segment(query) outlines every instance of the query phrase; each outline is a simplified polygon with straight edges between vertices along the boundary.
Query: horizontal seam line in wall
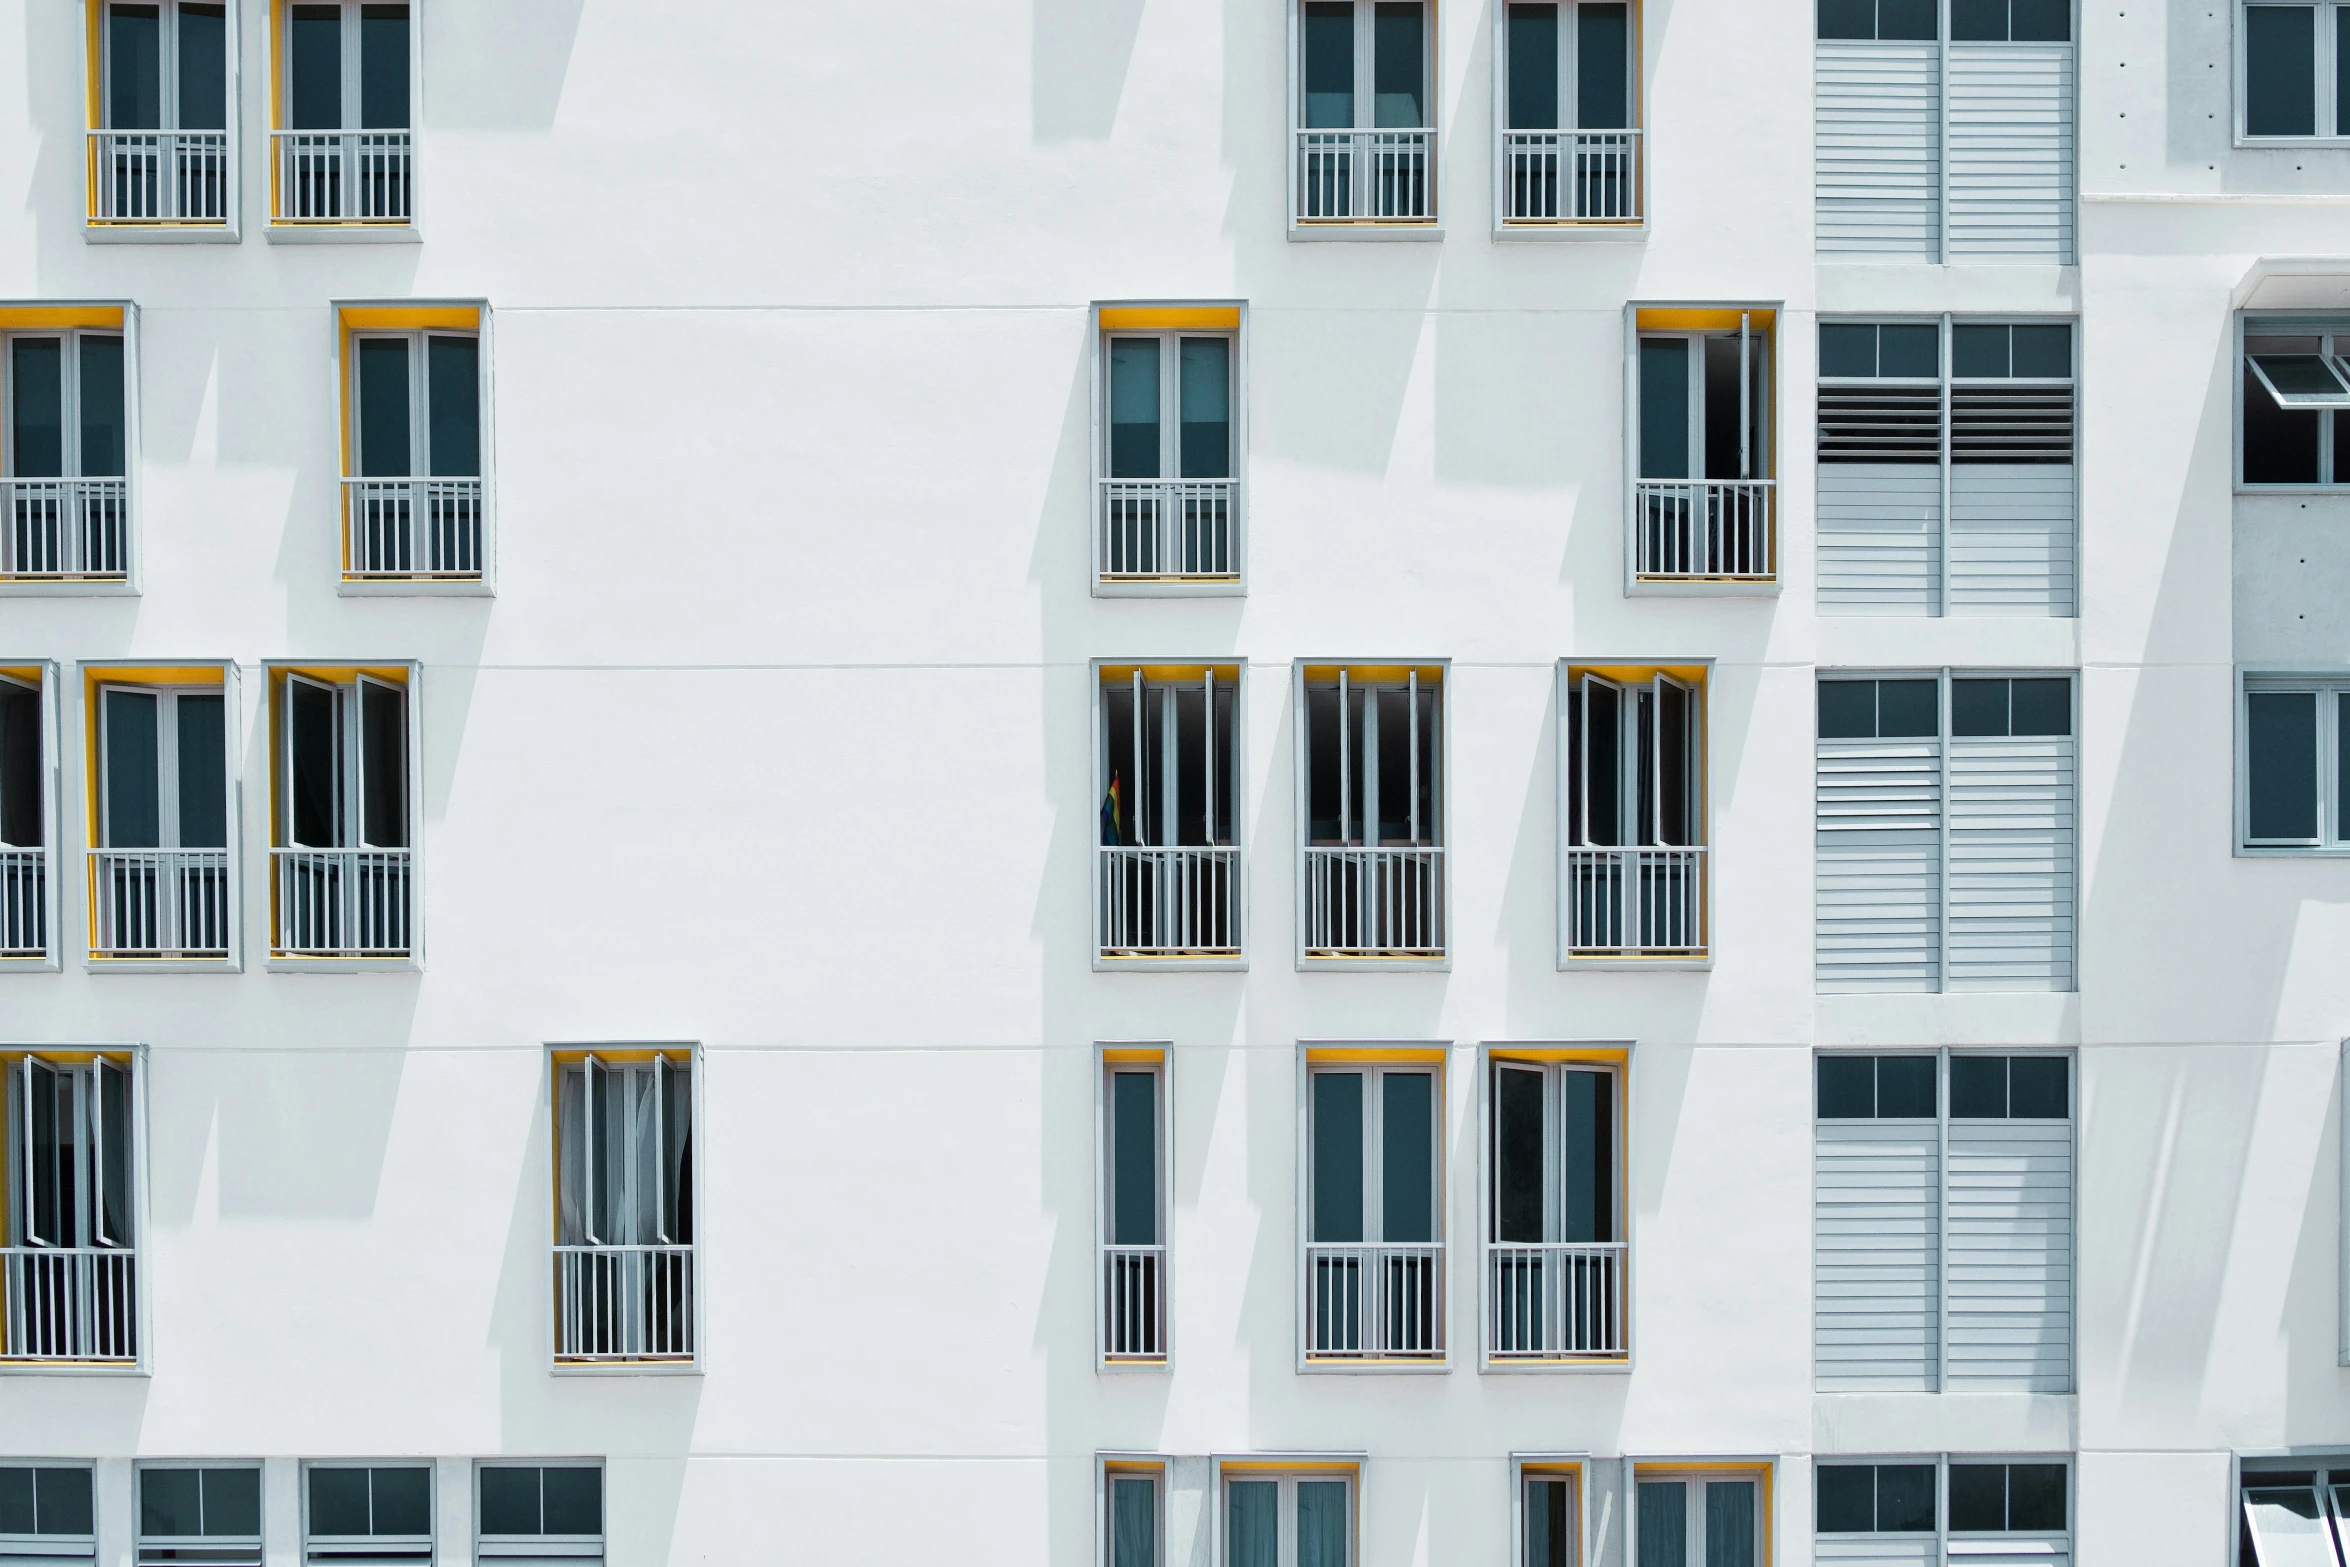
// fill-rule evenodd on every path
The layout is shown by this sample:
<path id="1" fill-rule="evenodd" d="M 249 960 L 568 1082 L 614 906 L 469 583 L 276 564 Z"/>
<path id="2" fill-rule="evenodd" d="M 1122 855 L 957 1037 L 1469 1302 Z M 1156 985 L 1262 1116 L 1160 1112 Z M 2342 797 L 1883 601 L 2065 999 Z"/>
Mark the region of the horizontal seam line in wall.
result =
<path id="1" fill-rule="evenodd" d="M 693 1044 L 704 1056 L 740 1053 L 878 1054 L 883 1053 L 1089 1053 L 1100 1047 L 1197 1051 L 1294 1053 L 1301 1045 L 1325 1042 L 1278 1038 L 1264 1042 L 1177 1042 L 1138 1038 L 955 1044 L 720 1042 L 677 1035 L 645 1035 L 588 1040 L 372 1045 L 299 1043 L 273 1046 L 188 1043 L 149 1043 L 155 1055 L 326 1055 L 538 1053 L 553 1048 L 567 1051 Z M 2099 1050 L 2274 1048 L 2340 1049 L 2345 1040 L 2327 1038 L 2180 1040 L 2111 1040 L 2016 1044 L 2016 1048 Z M 1847 1052 L 1864 1047 L 1813 1040 L 1681 1040 L 1652 1038 L 1636 1042 L 1633 1049 L 1824 1050 Z M 1472 1052 L 1484 1046 L 1506 1049 L 1582 1042 L 1515 1036 L 1446 1041 L 1383 1041 L 1358 1047 Z M 92 1041 L 0 1039 L 0 1051 L 91 1049 Z"/>
<path id="2" fill-rule="evenodd" d="M 1305 1449 L 1218 1448 L 1214 1453 L 1126 1448 L 1107 1448 L 1035 1453 L 851 1453 L 750 1451 L 746 1450 L 630 1453 L 606 1453 L 607 1459 L 673 1462 L 682 1456 L 686 1461 L 750 1461 L 933 1463 L 955 1462 L 1038 1463 L 1094 1462 L 1099 1455 L 1147 1454 L 1173 1458 L 1276 1458 Z M 2233 1454 L 2228 1448 L 2111 1448 L 2076 1446 L 2062 1449 L 2012 1449 L 2016 1451 L 2064 1452 L 2076 1457 L 2129 1456 L 2203 1456 L 2225 1459 Z M 1432 1454 L 1372 1450 L 1365 1456 L 1368 1464 L 1401 1461 L 1426 1464 L 1508 1465 L 1509 1454 Z M 1835 1460 L 1859 1455 L 1807 1448 L 1766 1454 L 1763 1450 L 1730 1450 L 1737 1456 Z M 1642 1453 L 1586 1455 L 1592 1462 L 1614 1464 L 1627 1457 L 1639 1463 L 1668 1462 L 1686 1456 Z M 2033 1395 L 2071 1400 L 2079 1395 Z"/>
<path id="3" fill-rule="evenodd" d="M 2084 203 L 2106 204 L 2253 205 L 2308 205 L 2327 206 L 2350 205 L 2350 193 L 2279 193 L 2267 194 L 2245 193 L 2084 193 L 2077 198 Z"/>
<path id="4" fill-rule="evenodd" d="M 588 664 L 459 663 L 425 658 L 417 661 L 426 670 L 516 673 L 581 673 L 892 672 L 1086 670 L 1091 662 L 1085 659 L 1018 661 L 888 661 Z M 1550 670 L 1561 661 L 1626 663 L 1643 659 L 1664 663 L 1685 662 L 1709 655 L 1668 649 L 1636 655 L 1597 651 L 1526 660 L 1448 660 L 1454 670 Z M 1124 653 L 1095 655 L 1102 663 L 1115 664 L 1249 662 L 1256 673 L 1287 674 L 1292 660 L 1237 652 L 1202 653 L 1188 650 L 1171 653 Z M 2046 665 L 2018 662 L 1983 663 L 1980 668 L 2047 667 L 2107 670 L 2196 669 L 2233 670 L 2231 660 L 2143 661 L 2090 660 Z M 1716 669 L 1808 669 L 1940 667 L 1942 660 L 1929 657 L 1849 665 L 1797 659 L 1737 660 L 1712 657 Z M 1351 654 L 1343 656 L 1309 656 L 1308 662 L 1339 665 L 1440 660 L 1419 654 Z M 267 663 L 298 666 L 343 660 L 340 654 L 268 656 Z M 259 668 L 261 660 L 239 661 L 240 668 Z"/>

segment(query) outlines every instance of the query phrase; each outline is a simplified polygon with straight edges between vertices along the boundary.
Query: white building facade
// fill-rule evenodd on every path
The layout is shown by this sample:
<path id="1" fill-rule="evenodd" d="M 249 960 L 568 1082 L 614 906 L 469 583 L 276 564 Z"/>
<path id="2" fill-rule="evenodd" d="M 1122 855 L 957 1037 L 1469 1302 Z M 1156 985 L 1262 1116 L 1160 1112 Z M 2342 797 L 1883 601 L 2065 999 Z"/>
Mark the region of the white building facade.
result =
<path id="1" fill-rule="evenodd" d="M 0 1563 L 1049 1562 L 1061 1567 L 1804 1567 L 1805 1562 L 2350 1567 L 2350 1346 L 2342 1137 L 2350 900 L 2350 17 L 2327 1 L 1234 0 L 704 9 L 556 0 L 11 0 L 0 231 Z"/>

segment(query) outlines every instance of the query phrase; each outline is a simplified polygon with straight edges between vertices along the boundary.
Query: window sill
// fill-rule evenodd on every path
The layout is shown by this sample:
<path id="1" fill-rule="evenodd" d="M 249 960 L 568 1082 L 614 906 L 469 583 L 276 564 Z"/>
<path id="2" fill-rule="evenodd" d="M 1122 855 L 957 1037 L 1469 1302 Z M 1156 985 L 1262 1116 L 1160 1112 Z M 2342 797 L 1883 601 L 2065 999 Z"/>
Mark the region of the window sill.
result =
<path id="1" fill-rule="evenodd" d="M 1152 956 L 1124 956 L 1096 951 L 1092 963 L 1093 970 L 1100 973 L 1189 971 L 1198 972 L 1247 972 L 1249 965 L 1244 953 Z"/>
<path id="2" fill-rule="evenodd" d="M 145 1363 L 136 1362 L 0 1360 L 0 1376 L 55 1376 L 79 1378 L 92 1377 L 149 1377 L 153 1374 Z"/>
<path id="3" fill-rule="evenodd" d="M 129 577 L 76 577 L 0 576 L 0 597 L 109 597 L 138 596 L 141 590 Z"/>
<path id="4" fill-rule="evenodd" d="M 2232 146 L 2238 150 L 2315 150 L 2350 151 L 2350 136 L 2251 136 L 2240 132 L 2233 135 Z"/>
<path id="5" fill-rule="evenodd" d="M 1243 579 L 1239 577 L 1216 577 L 1118 578 L 1095 576 L 1092 595 L 1107 598 L 1143 597 L 1245 597 L 1247 592 Z"/>
<path id="6" fill-rule="evenodd" d="M 60 972 L 60 965 L 54 954 L 40 957 L 18 957 L 0 958 L 0 975 L 50 973 Z"/>
<path id="7" fill-rule="evenodd" d="M 1170 1371 L 1170 1359 L 1166 1356 L 1153 1357 L 1097 1358 L 1097 1372 L 1104 1375 L 1121 1375 L 1138 1373 L 1161 1374 Z"/>
<path id="8" fill-rule="evenodd" d="M 1487 1358 L 1479 1368 L 1482 1374 L 1506 1375 L 1521 1374 L 1545 1375 L 1568 1374 L 1623 1374 L 1632 1371 L 1631 1356 L 1605 1356 L 1510 1359 Z"/>
<path id="9" fill-rule="evenodd" d="M 272 222 L 262 230 L 269 243 L 421 243 L 421 231 L 412 223 L 361 224 L 357 223 L 307 224 Z"/>
<path id="10" fill-rule="evenodd" d="M 1450 952 L 1440 957 L 1326 956 L 1302 953 L 1297 960 L 1297 971 L 1301 973 L 1318 972 L 1384 971 L 1441 973 L 1451 971 Z"/>
<path id="11" fill-rule="evenodd" d="M 378 958 L 302 957 L 273 951 L 265 963 L 265 969 L 270 972 L 324 974 L 403 974 L 421 972 L 422 964 L 415 955 Z"/>
<path id="12" fill-rule="evenodd" d="M 1448 1356 L 1420 1358 L 1331 1357 L 1307 1355 L 1300 1360 L 1299 1374 L 1408 1375 L 1443 1375 L 1452 1370 Z"/>
<path id="13" fill-rule="evenodd" d="M 85 972 L 138 974 L 147 973 L 202 973 L 233 974 L 242 972 L 242 962 L 236 958 L 149 958 L 93 955 L 84 956 L 82 966 Z"/>
<path id="14" fill-rule="evenodd" d="M 1645 240 L 1649 228 L 1644 218 L 1612 220 L 1569 220 L 1547 221 L 1505 220 L 1495 225 L 1491 238 L 1500 243 L 1592 242 L 1639 243 Z"/>
<path id="15" fill-rule="evenodd" d="M 1777 578 L 1687 578 L 1636 576 L 1626 582 L 1625 597 L 1772 598 L 1781 596 L 1783 585 Z"/>
<path id="16" fill-rule="evenodd" d="M 2240 483 L 2234 487 L 2233 494 L 2238 499 L 2287 499 L 2296 498 L 2350 500 L 2350 484 L 2330 486 L 2318 485 L 2248 485 Z"/>
<path id="17" fill-rule="evenodd" d="M 1434 220 L 1293 220 L 1289 225 L 1288 238 L 1294 242 L 1356 241 L 1376 242 L 1438 242 L 1445 237 L 1441 222 Z"/>
<path id="18" fill-rule="evenodd" d="M 702 1376 L 706 1369 L 698 1356 L 690 1359 L 648 1360 L 576 1360 L 554 1359 L 550 1365 L 550 1374 L 559 1377 L 653 1377 Z"/>
<path id="19" fill-rule="evenodd" d="M 85 221 L 84 238 L 89 244 L 187 244 L 191 243 L 232 244 L 240 242 L 241 232 L 236 224 L 157 221 L 92 220 Z"/>
<path id="20" fill-rule="evenodd" d="M 2304 844 L 2255 845 L 2239 843 L 2234 850 L 2234 857 L 2244 859 L 2293 859 L 2350 860 L 2350 842 L 2331 845 Z"/>
<path id="21" fill-rule="evenodd" d="M 490 598 L 495 596 L 494 587 L 486 576 L 459 577 L 374 578 L 343 576 L 337 582 L 337 594 L 347 597 L 453 597 Z"/>
<path id="22" fill-rule="evenodd" d="M 1714 965 L 1714 955 L 1709 951 L 1701 955 L 1682 954 L 1645 956 L 1629 954 L 1568 952 L 1558 964 L 1559 971 L 1645 971 L 1696 972 L 1709 971 Z"/>

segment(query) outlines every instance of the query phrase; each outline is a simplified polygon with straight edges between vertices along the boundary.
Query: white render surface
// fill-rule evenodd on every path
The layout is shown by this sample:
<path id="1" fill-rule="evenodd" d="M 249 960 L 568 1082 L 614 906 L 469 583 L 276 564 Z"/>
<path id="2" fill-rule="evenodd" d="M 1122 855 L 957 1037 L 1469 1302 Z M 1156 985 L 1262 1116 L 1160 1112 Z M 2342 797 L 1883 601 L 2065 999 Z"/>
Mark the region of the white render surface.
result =
<path id="1" fill-rule="evenodd" d="M 2079 267 L 1821 264 L 1813 255 L 1811 8 L 1794 0 L 1651 3 L 1643 24 L 1648 230 L 1603 244 L 1513 245 L 1489 239 L 1493 4 L 1444 3 L 1437 21 L 1442 243 L 1297 245 L 1286 238 L 1287 16 L 1279 0 L 977 0 L 894 9 L 804 1 L 684 10 L 649 0 L 424 0 L 417 245 L 264 244 L 265 8 L 240 0 L 243 243 L 91 246 L 82 239 L 83 15 L 71 0 L 0 1 L 0 300 L 137 304 L 139 596 L 0 599 L 0 655 L 62 662 L 64 865 L 85 848 L 82 659 L 236 659 L 242 678 L 243 973 L 90 973 L 79 875 L 65 877 L 62 972 L 0 975 L 0 1042 L 146 1045 L 148 1375 L 0 1374 L 0 1455 L 101 1460 L 101 1564 L 128 1563 L 132 1459 L 266 1457 L 270 1561 L 298 1558 L 297 1459 L 438 1457 L 442 1562 L 469 1560 L 466 1459 L 602 1456 L 612 1562 L 1092 1563 L 1097 1453 L 1362 1452 L 1361 1567 L 1508 1561 L 1511 1452 L 1773 1460 L 1772 1563 L 1804 1567 L 1814 1454 L 2058 1453 L 2071 1459 L 2081 1567 L 2215 1567 L 2233 1547 L 2230 1454 L 2350 1449 L 2350 1371 L 2338 1366 L 2341 1037 L 2350 1031 L 2350 863 L 2233 855 L 2235 665 L 2350 666 L 2350 495 L 2233 499 L 2234 312 L 2269 257 L 2350 281 L 2350 148 L 2232 146 L 2229 5 L 2097 0 L 2079 14 Z M 1810 1357 L 1813 1048 L 2077 1048 L 2076 1393 L 1816 1395 Z M 2078 993 L 1815 996 L 1810 939 L 1814 677 L 1818 666 L 2079 670 Z M 1823 619 L 1813 581 L 1815 317 L 1955 311 L 2079 315 L 2079 619 Z M 551 1372 L 549 1041 L 698 1041 L 705 1367 L 687 1376 Z M 1481 1043 L 1630 1040 L 1631 1369 L 1484 1375 L 1476 1363 Z M 1298 1042 L 1443 1041 L 1452 1358 L 1440 1376 L 1296 1370 Z M 1448 660 L 1449 970 L 1299 974 L 1292 959 L 1293 659 Z M 268 972 L 265 660 L 419 660 L 424 959 L 417 973 Z M 1247 971 L 1095 973 L 1087 908 L 1096 821 L 1088 661 L 1246 659 Z M 1715 955 L 1709 969 L 1561 972 L 1556 963 L 1556 663 L 1707 660 Z M 338 595 L 335 300 L 486 300 L 494 322 L 495 598 Z M 1246 301 L 1247 596 L 1097 599 L 1088 586 L 1093 301 Z M 1629 301 L 1776 303 L 1782 591 L 1770 599 L 1624 595 L 1623 313 Z M 1099 1373 L 1092 1319 L 1096 1042 L 1171 1045 L 1171 1369 Z"/>

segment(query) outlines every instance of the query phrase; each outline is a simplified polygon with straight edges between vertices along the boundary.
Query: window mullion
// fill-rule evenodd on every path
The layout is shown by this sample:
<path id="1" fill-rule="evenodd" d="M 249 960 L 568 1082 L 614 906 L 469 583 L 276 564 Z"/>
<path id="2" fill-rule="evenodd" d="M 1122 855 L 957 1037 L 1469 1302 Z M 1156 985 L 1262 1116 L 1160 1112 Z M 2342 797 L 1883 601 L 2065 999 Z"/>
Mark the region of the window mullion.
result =
<path id="1" fill-rule="evenodd" d="M 178 848 L 181 843 L 181 824 L 179 820 L 179 745 L 177 733 L 178 695 L 174 692 L 158 692 L 157 697 L 157 742 L 156 770 L 158 843 L 163 848 Z"/>
<path id="2" fill-rule="evenodd" d="M 343 46 L 339 63 L 342 86 L 340 119 L 342 130 L 357 130 L 362 116 L 359 109 L 363 78 L 361 55 L 363 36 L 362 0 L 343 0 L 342 31 Z"/>
<path id="3" fill-rule="evenodd" d="M 164 130 L 177 130 L 180 125 L 180 106 L 178 102 L 178 68 L 179 37 L 177 0 L 160 0 L 158 22 L 158 122 Z"/>
<path id="4" fill-rule="evenodd" d="M 1366 1065 L 1363 1074 L 1363 1092 L 1361 1146 L 1363 1211 L 1362 1218 L 1362 1239 L 1367 1246 L 1384 1242 L 1384 1189 L 1382 1069 Z"/>
<path id="5" fill-rule="evenodd" d="M 75 1067 L 63 1074 L 71 1086 L 71 1122 L 75 1152 L 69 1171 L 74 1197 L 74 1233 L 60 1236 L 64 1245 L 77 1248 L 90 1245 L 94 1236 L 91 1208 L 93 1165 L 92 1129 L 96 1121 L 93 1070 Z"/>
<path id="6" fill-rule="evenodd" d="M 1368 129 L 1376 125 L 1376 0 L 1356 0 L 1354 38 L 1356 68 L 1353 99 L 1353 117 L 1355 129 Z M 1354 198 L 1359 211 L 1362 198 L 1358 192 Z"/>
<path id="7" fill-rule="evenodd" d="M 1579 0 L 1563 0 L 1559 7 L 1559 24 L 1556 42 L 1557 72 L 1554 99 L 1558 124 L 1554 129 L 1563 132 L 1579 125 L 1579 76 L 1576 69 L 1579 44 Z"/>
<path id="8" fill-rule="evenodd" d="M 1939 868 L 1936 897 L 1937 992 L 1948 992 L 1950 977 L 1950 895 L 1953 737 L 1950 719 L 1951 673 L 1947 667 L 1937 671 L 1936 784 L 1936 812 Z"/>
<path id="9" fill-rule="evenodd" d="M 1161 737 L 1160 798 L 1161 843 L 1171 847 L 1179 843 L 1180 836 L 1178 743 L 1180 732 L 1178 720 L 1179 688 L 1170 682 L 1162 686 L 1160 733 Z"/>
<path id="10" fill-rule="evenodd" d="M 1950 1112 L 1951 1052 L 1946 1045 L 1936 1051 L 1936 1111 L 1938 1146 L 1935 1213 L 1937 1256 L 1936 1374 L 1935 1392 L 1948 1390 L 1949 1352 L 1949 1280 Z"/>
<path id="11" fill-rule="evenodd" d="M 1169 332 L 1160 335 L 1161 348 L 1160 361 L 1161 390 L 1160 457 L 1159 472 L 1162 478 L 1173 479 L 1181 476 L 1180 424 L 1181 410 L 1180 333 Z"/>
<path id="12" fill-rule="evenodd" d="M 1938 416 L 1940 449 L 1939 470 L 1940 500 L 1937 525 L 1939 567 L 1936 578 L 1937 615 L 1947 617 L 1951 611 L 1951 515 L 1953 482 L 1952 460 L 1954 440 L 1954 375 L 1955 325 L 1950 313 L 1941 316 L 1938 349 L 1940 376 Z"/>
<path id="13" fill-rule="evenodd" d="M 1564 1239 L 1563 1187 L 1565 1164 L 1565 1105 L 1566 1069 L 1555 1064 L 1544 1065 L 1542 1192 L 1542 1238 L 1545 1243 L 1557 1243 Z"/>

